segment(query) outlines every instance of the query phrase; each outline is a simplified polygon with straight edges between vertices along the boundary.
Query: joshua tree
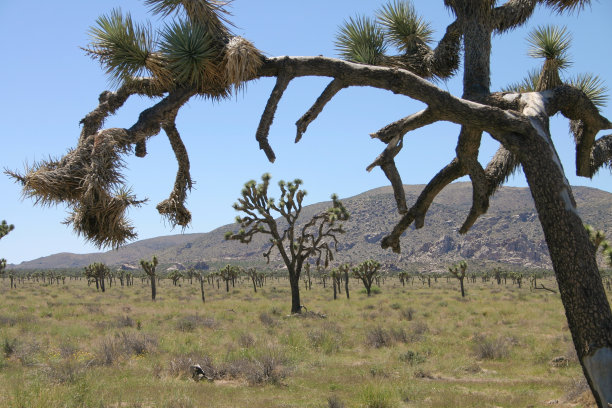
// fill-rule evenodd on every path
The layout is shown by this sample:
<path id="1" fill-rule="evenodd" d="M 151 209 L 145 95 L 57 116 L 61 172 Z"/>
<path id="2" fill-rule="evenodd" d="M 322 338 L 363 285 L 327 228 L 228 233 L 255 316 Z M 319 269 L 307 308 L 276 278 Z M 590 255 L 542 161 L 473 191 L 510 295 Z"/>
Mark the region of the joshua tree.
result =
<path id="1" fill-rule="evenodd" d="M 141 259 L 140 264 L 146 274 L 150 278 L 151 292 L 152 300 L 156 300 L 156 268 L 158 264 L 158 259 L 154 255 L 151 261 L 146 261 L 143 259 Z"/>
<path id="2" fill-rule="evenodd" d="M 353 277 L 360 279 L 363 283 L 366 290 L 367 296 L 371 296 L 371 288 L 372 284 L 377 276 L 381 267 L 380 263 L 371 259 L 364 261 L 352 269 Z"/>
<path id="3" fill-rule="evenodd" d="M 595 247 L 595 251 L 597 251 L 601 245 L 604 250 L 609 247 L 609 243 L 607 243 L 605 233 L 601 230 L 596 230 L 592 225 L 585 224 L 585 228 L 589 236 L 590 241 Z"/>
<path id="4" fill-rule="evenodd" d="M 205 303 L 205 299 L 204 282 L 204 272 L 203 270 L 199 270 L 195 275 L 200 284 L 201 294 L 201 298 L 203 303 Z"/>
<path id="5" fill-rule="evenodd" d="M 350 218 L 348 213 L 336 195 L 332 195 L 332 206 L 325 211 L 315 215 L 305 223 L 297 225 L 302 209 L 302 203 L 307 191 L 299 189 L 303 181 L 298 179 L 287 183 L 281 180 L 279 184 L 281 196 L 278 202 L 268 196 L 270 174 L 263 174 L 262 183 L 258 184 L 253 180 L 246 183 L 242 191 L 242 196 L 234 205 L 234 209 L 246 215 L 235 218 L 241 228 L 237 233 L 227 232 L 225 238 L 248 244 L 257 233 L 270 235 L 270 245 L 263 255 L 269 263 L 272 249 L 278 250 L 288 271 L 291 291 L 291 313 L 301 313 L 301 308 L 299 288 L 301 272 L 305 261 L 311 257 L 316 258 L 317 266 L 322 262 L 327 266 L 332 259 L 337 246 L 337 234 L 344 233 L 341 222 Z M 281 217 L 282 223 L 277 221 L 275 215 Z"/>
<path id="6" fill-rule="evenodd" d="M 258 281 L 260 278 L 260 274 L 258 273 L 256 268 L 252 267 L 248 268 L 247 268 L 245 272 L 247 276 L 251 279 L 255 293 L 257 293 L 257 285 Z"/>
<path id="7" fill-rule="evenodd" d="M 333 284 L 333 297 L 335 301 L 337 298 L 337 293 L 341 293 L 340 288 L 341 273 L 339 269 L 340 268 L 332 268 L 329 274 Z"/>
<path id="8" fill-rule="evenodd" d="M 0 224 L 0 239 L 1 239 L 14 229 L 14 225 L 10 224 L 8 224 L 4 219 Z M 0 276 L 3 276 L 7 261 L 3 258 L 0 258 Z M 11 288 L 12 286 L 12 280 L 11 282 Z"/>
<path id="9" fill-rule="evenodd" d="M 219 275 L 224 281 L 226 285 L 226 292 L 229 292 L 229 282 L 231 281 L 233 285 L 233 283 L 238 276 L 240 272 L 240 268 L 236 266 L 230 265 L 229 264 L 219 270 Z"/>
<path id="10" fill-rule="evenodd" d="M 179 280 L 184 277 L 184 275 L 181 271 L 177 270 L 173 270 L 167 277 L 171 280 L 174 286 L 177 286 Z"/>
<path id="11" fill-rule="evenodd" d="M 0 239 L 1 239 L 14 229 L 14 225 L 10 224 L 6 224 L 8 223 L 4 220 L 2 220 L 2 222 L 0 224 Z"/>
<path id="12" fill-rule="evenodd" d="M 417 15 L 410 2 L 395 0 L 384 4 L 375 18 L 350 19 L 341 30 L 337 41 L 342 60 L 324 57 L 266 57 L 248 41 L 230 33 L 223 3 L 211 0 L 145 0 L 153 12 L 166 17 L 182 14 L 157 34 L 146 25 L 140 26 L 117 10 L 98 19 L 86 51 L 103 65 L 117 86 L 117 91 L 101 93 L 98 106 L 82 120 L 82 130 L 76 147 L 61 158 L 37 162 L 23 174 L 7 172 L 24 185 L 24 194 L 43 204 L 66 203 L 73 211 L 68 221 L 78 233 L 98 245 L 115 247 L 137 236 L 125 216 L 127 208 L 143 204 L 123 185 L 122 156 L 133 152 L 139 157 L 146 156 L 146 141 L 164 129 L 180 166 L 172 194 L 156 208 L 175 225 L 188 225 L 191 216 L 184 203 L 192 184 L 187 153 L 175 124 L 178 111 L 191 97 L 204 96 L 214 100 L 229 96 L 251 79 L 276 76 L 277 82 L 266 105 L 255 137 L 271 162 L 276 158 L 267 136 L 280 100 L 292 79 L 308 76 L 333 78 L 309 111 L 297 123 L 297 142 L 310 124 L 339 91 L 350 86 L 368 86 L 383 89 L 421 101 L 427 108 L 398 120 L 371 135 L 387 146 L 367 169 L 380 167 L 392 184 L 400 218 L 392 232 L 382 240 L 382 246 L 400 252 L 400 237 L 412 224 L 421 229 L 429 208 L 437 194 L 458 178 L 469 175 L 473 188 L 473 206 L 459 232 L 465 234 L 488 208 L 490 197 L 519 166 L 525 174 L 545 236 L 578 358 L 599 407 L 612 403 L 612 370 L 602 368 L 612 366 L 612 313 L 599 274 L 594 251 L 575 206 L 575 201 L 549 131 L 549 117 L 559 113 L 569 119 L 576 143 L 576 170 L 578 176 L 591 177 L 603 167 L 612 165 L 612 134 L 596 138 L 600 131 L 612 128 L 612 123 L 600 114 L 597 104 L 602 103 L 600 81 L 594 76 L 583 75 L 574 79 L 563 79 L 560 72 L 568 67 L 566 53 L 569 42 L 564 32 L 544 26 L 529 39 L 533 43 L 532 56 L 544 58 L 543 68 L 523 82 L 500 93 L 490 89 L 492 36 L 504 34 L 528 21 L 539 3 L 560 13 L 583 9 L 591 0 L 504 0 L 443 0 L 454 16 L 436 45 L 429 25 Z M 406 133 L 439 121 L 450 121 L 462 126 L 457 138 L 456 157 L 428 183 L 412 207 L 408 208 L 395 160 L 401 150 Z M 155 101 L 131 127 L 103 129 L 103 123 L 133 95 L 149 97 Z M 426 79 L 450 78 L 460 71 L 463 76 L 463 94 L 456 98 Z M 478 155 L 483 133 L 501 144 L 496 154 L 486 166 L 478 162 Z M 461 53 L 463 69 L 458 71 Z"/>
<path id="13" fill-rule="evenodd" d="M 94 279 L 96 284 L 96 289 L 100 288 L 99 289 L 103 292 L 105 292 L 105 280 L 109 275 L 111 271 L 105 264 L 101 263 L 93 263 L 84 268 L 84 276 L 89 279 Z"/>
<path id="14" fill-rule="evenodd" d="M 345 291 L 347 299 L 351 298 L 350 297 L 349 288 L 349 272 L 351 268 L 350 264 L 346 263 L 339 265 L 339 269 L 342 274 L 343 274 L 345 285 Z"/>
<path id="15" fill-rule="evenodd" d="M 462 297 L 465 297 L 464 284 L 464 280 L 466 275 L 467 265 L 467 261 L 463 260 L 459 262 L 459 263 L 448 268 L 450 273 L 456 278 L 459 280 L 460 284 L 461 293 Z"/>

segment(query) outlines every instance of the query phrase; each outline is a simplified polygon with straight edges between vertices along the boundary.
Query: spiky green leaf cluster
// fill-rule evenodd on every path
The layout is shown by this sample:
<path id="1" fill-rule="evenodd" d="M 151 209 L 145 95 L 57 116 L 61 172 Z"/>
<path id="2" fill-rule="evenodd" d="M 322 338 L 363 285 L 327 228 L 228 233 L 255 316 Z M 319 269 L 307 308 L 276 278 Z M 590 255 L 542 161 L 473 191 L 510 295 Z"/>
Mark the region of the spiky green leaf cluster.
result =
<path id="1" fill-rule="evenodd" d="M 145 0 L 145 5 L 149 6 L 152 13 L 167 17 L 176 14 L 180 15 L 182 14 L 195 23 L 207 25 L 211 31 L 211 34 L 216 34 L 222 31 L 227 31 L 223 23 L 230 23 L 225 16 L 227 13 L 224 8 L 229 2 L 228 1 L 208 0 Z"/>
<path id="2" fill-rule="evenodd" d="M 566 12 L 580 11 L 586 6 L 591 4 L 591 0 L 545 0 L 546 4 L 552 8 L 559 13 Z"/>
<path id="3" fill-rule="evenodd" d="M 378 21 L 385 29 L 390 42 L 403 52 L 408 52 L 415 49 L 420 44 L 426 44 L 432 41 L 432 37 L 433 31 L 429 23 L 425 22 L 422 18 L 418 16 L 412 3 L 408 1 L 397 0 L 393 0 L 384 5 L 377 15 Z"/>
<path id="4" fill-rule="evenodd" d="M 372 19 L 363 16 L 359 16 L 354 18 L 350 18 L 340 27 L 340 31 L 337 35 L 335 43 L 336 48 L 342 58 L 349 61 L 373 65 L 379 64 L 382 59 L 387 48 L 387 44 L 383 29 Z"/>
<path id="5" fill-rule="evenodd" d="M 514 83 L 502 88 L 502 92 L 517 92 L 521 93 L 526 92 L 535 92 L 539 78 L 539 72 L 537 69 L 533 69 L 528 72 L 526 77 L 520 82 Z"/>
<path id="6" fill-rule="evenodd" d="M 6 224 L 8 223 L 4 220 L 2 220 L 2 221 L 0 224 L 0 239 L 7 235 L 10 232 L 14 229 L 14 225 L 12 224 Z"/>
<path id="7" fill-rule="evenodd" d="M 148 70 L 147 63 L 154 46 L 154 37 L 150 26 L 136 25 L 129 14 L 123 15 L 120 9 L 113 9 L 109 15 L 103 15 L 98 18 L 95 26 L 90 28 L 89 33 L 91 40 L 90 47 L 87 51 L 106 68 L 106 73 L 116 82 L 120 82 L 128 78 L 141 75 Z"/>
<path id="8" fill-rule="evenodd" d="M 595 75 L 589 73 L 585 74 L 580 74 L 568 81 L 568 84 L 583 91 L 586 95 L 593 103 L 596 107 L 604 107 L 608 99 L 608 95 L 605 93 L 609 90 L 605 85 L 602 79 Z"/>
<path id="9" fill-rule="evenodd" d="M 531 46 L 528 52 L 529 57 L 542 58 L 554 62 L 557 68 L 561 70 L 567 68 L 571 63 L 569 59 L 568 52 L 571 45 L 571 36 L 566 27 L 561 27 L 550 25 L 539 27 L 530 33 L 527 40 Z"/>
<path id="10" fill-rule="evenodd" d="M 218 58 L 218 52 L 214 46 L 214 40 L 204 25 L 185 20 L 179 20 L 165 26 L 161 34 L 160 50 L 168 68 L 177 82 L 200 88 L 206 81 L 207 77 L 214 75 L 215 63 Z"/>

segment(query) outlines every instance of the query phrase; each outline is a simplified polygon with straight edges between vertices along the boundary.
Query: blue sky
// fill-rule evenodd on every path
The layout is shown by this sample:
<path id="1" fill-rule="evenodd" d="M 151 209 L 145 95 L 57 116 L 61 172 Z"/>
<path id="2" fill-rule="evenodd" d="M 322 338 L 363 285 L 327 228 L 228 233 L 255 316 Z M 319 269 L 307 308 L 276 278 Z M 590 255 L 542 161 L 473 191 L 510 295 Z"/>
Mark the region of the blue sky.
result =
<path id="1" fill-rule="evenodd" d="M 378 90 L 361 88 L 341 91 L 312 125 L 299 144 L 294 144 L 295 121 L 309 108 L 328 82 L 324 79 L 310 78 L 293 81 L 280 104 L 269 138 L 278 160 L 270 165 L 253 137 L 274 80 L 259 80 L 249 84 L 245 92 L 230 100 L 215 103 L 195 98 L 180 111 L 177 124 L 189 151 L 195 187 L 187 200 L 194 220 L 185 233 L 205 232 L 233 221 L 236 214 L 232 208 L 244 182 L 269 171 L 275 180 L 301 178 L 308 193 L 307 204 L 327 200 L 332 192 L 346 198 L 389 183 L 378 168 L 369 173 L 364 170 L 385 146 L 367 136 L 386 124 L 421 109 L 422 104 Z M 118 6 L 139 22 L 149 18 L 141 0 L 67 0 L 60 2 L 0 2 L 0 36 L 4 55 L 0 70 L 2 89 L 0 103 L 3 128 L 0 167 L 21 170 L 26 163 L 62 154 L 75 145 L 79 134 L 79 120 L 96 106 L 98 94 L 110 86 L 101 68 L 78 48 L 88 44 L 87 31 L 98 16 Z M 231 9 L 235 33 L 249 39 L 267 55 L 314 55 L 337 56 L 332 42 L 342 20 L 358 14 L 372 15 L 382 1 L 328 0 L 294 1 L 280 0 L 234 0 Z M 521 80 L 529 69 L 542 63 L 527 56 L 526 34 L 537 25 L 553 23 L 567 26 L 573 35 L 572 61 L 568 74 L 595 72 L 612 88 L 612 2 L 598 0 L 579 14 L 560 16 L 541 6 L 527 25 L 493 40 L 492 89 L 497 90 L 509 83 Z M 98 251 L 60 223 L 67 215 L 65 207 L 38 207 L 30 200 L 22 200 L 20 186 L 0 173 L 0 218 L 16 225 L 16 229 L 0 241 L 0 255 L 13 264 L 60 252 L 88 253 Z M 151 199 L 147 206 L 129 212 L 141 239 L 182 232 L 168 227 L 155 211 L 155 204 L 167 197 L 174 182 L 176 164 L 166 136 L 162 133 L 150 141 L 146 159 L 128 158 L 127 182 L 138 196 Z M 404 184 L 424 184 L 453 157 L 458 129 L 454 124 L 439 123 L 408 135 L 397 161 Z M 612 176 L 604 169 L 591 180 L 575 177 L 573 144 L 565 118 L 553 118 L 550 128 L 571 184 L 591 186 L 612 192 Z M 452 19 L 441 0 L 414 0 L 415 5 L 425 19 L 431 22 L 438 40 Z M 151 105 L 150 100 L 135 98 L 106 123 L 108 127 L 130 127 L 141 110 Z M 456 95 L 461 95 L 461 74 L 439 86 Z M 480 158 L 485 164 L 495 151 L 497 145 L 486 136 Z M 507 185 L 526 186 L 524 178 L 518 173 Z M 612 107 L 603 108 L 604 115 L 612 119 Z M 152 24 L 164 24 L 154 15 Z"/>

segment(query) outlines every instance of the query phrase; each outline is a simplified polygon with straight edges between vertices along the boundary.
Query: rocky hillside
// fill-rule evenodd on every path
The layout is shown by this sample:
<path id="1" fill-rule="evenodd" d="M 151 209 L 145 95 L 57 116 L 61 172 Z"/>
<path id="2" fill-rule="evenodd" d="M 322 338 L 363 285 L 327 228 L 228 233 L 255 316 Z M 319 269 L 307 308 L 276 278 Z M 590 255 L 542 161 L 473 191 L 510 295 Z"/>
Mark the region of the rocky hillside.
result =
<path id="1" fill-rule="evenodd" d="M 398 255 L 380 248 L 380 240 L 391 230 L 398 218 L 391 187 L 382 187 L 342 200 L 351 214 L 351 220 L 345 224 L 346 234 L 339 239 L 341 243 L 336 259 L 340 262 L 358 262 L 367 258 L 372 258 L 401 268 L 416 264 L 424 268 L 442 266 L 464 258 L 474 263 L 497 262 L 532 267 L 550 267 L 550 259 L 529 190 L 525 188 L 504 187 L 497 192 L 491 203 L 489 212 L 480 219 L 467 235 L 459 235 L 457 231 L 469 211 L 471 202 L 471 185 L 467 183 L 455 183 L 446 188 L 432 204 L 424 229 L 407 231 L 402 241 L 402 254 Z M 118 250 L 104 253 L 80 255 L 62 253 L 22 263 L 15 268 L 57 268 L 80 267 L 95 261 L 113 265 L 138 264 L 138 260 L 156 254 L 163 264 L 181 263 L 187 265 L 203 260 L 212 265 L 228 262 L 263 262 L 262 254 L 268 243 L 267 238 L 254 239 L 249 245 L 225 241 L 223 235 L 228 230 L 236 230 L 236 225 L 226 225 L 208 233 L 174 235 L 138 241 Z M 583 220 L 612 235 L 612 194 L 600 190 L 584 187 L 574 187 L 573 191 Z M 303 213 L 305 219 L 324 209 L 331 203 L 325 202 L 305 207 Z M 405 186 L 408 204 L 414 202 L 424 185 Z M 280 258 L 276 258 L 274 267 L 281 265 Z"/>

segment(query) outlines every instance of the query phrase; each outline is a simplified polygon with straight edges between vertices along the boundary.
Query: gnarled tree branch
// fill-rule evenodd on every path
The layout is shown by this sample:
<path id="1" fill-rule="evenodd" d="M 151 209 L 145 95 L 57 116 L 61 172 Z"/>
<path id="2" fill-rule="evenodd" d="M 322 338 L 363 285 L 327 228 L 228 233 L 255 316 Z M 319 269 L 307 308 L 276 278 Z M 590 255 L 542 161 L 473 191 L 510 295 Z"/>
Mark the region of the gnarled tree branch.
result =
<path id="1" fill-rule="evenodd" d="M 331 81 L 310 109 L 296 122 L 297 130 L 297 134 L 295 139 L 295 143 L 300 141 L 310 123 L 312 123 L 322 111 L 327 103 L 341 90 L 346 87 L 341 80 L 336 78 Z"/>

